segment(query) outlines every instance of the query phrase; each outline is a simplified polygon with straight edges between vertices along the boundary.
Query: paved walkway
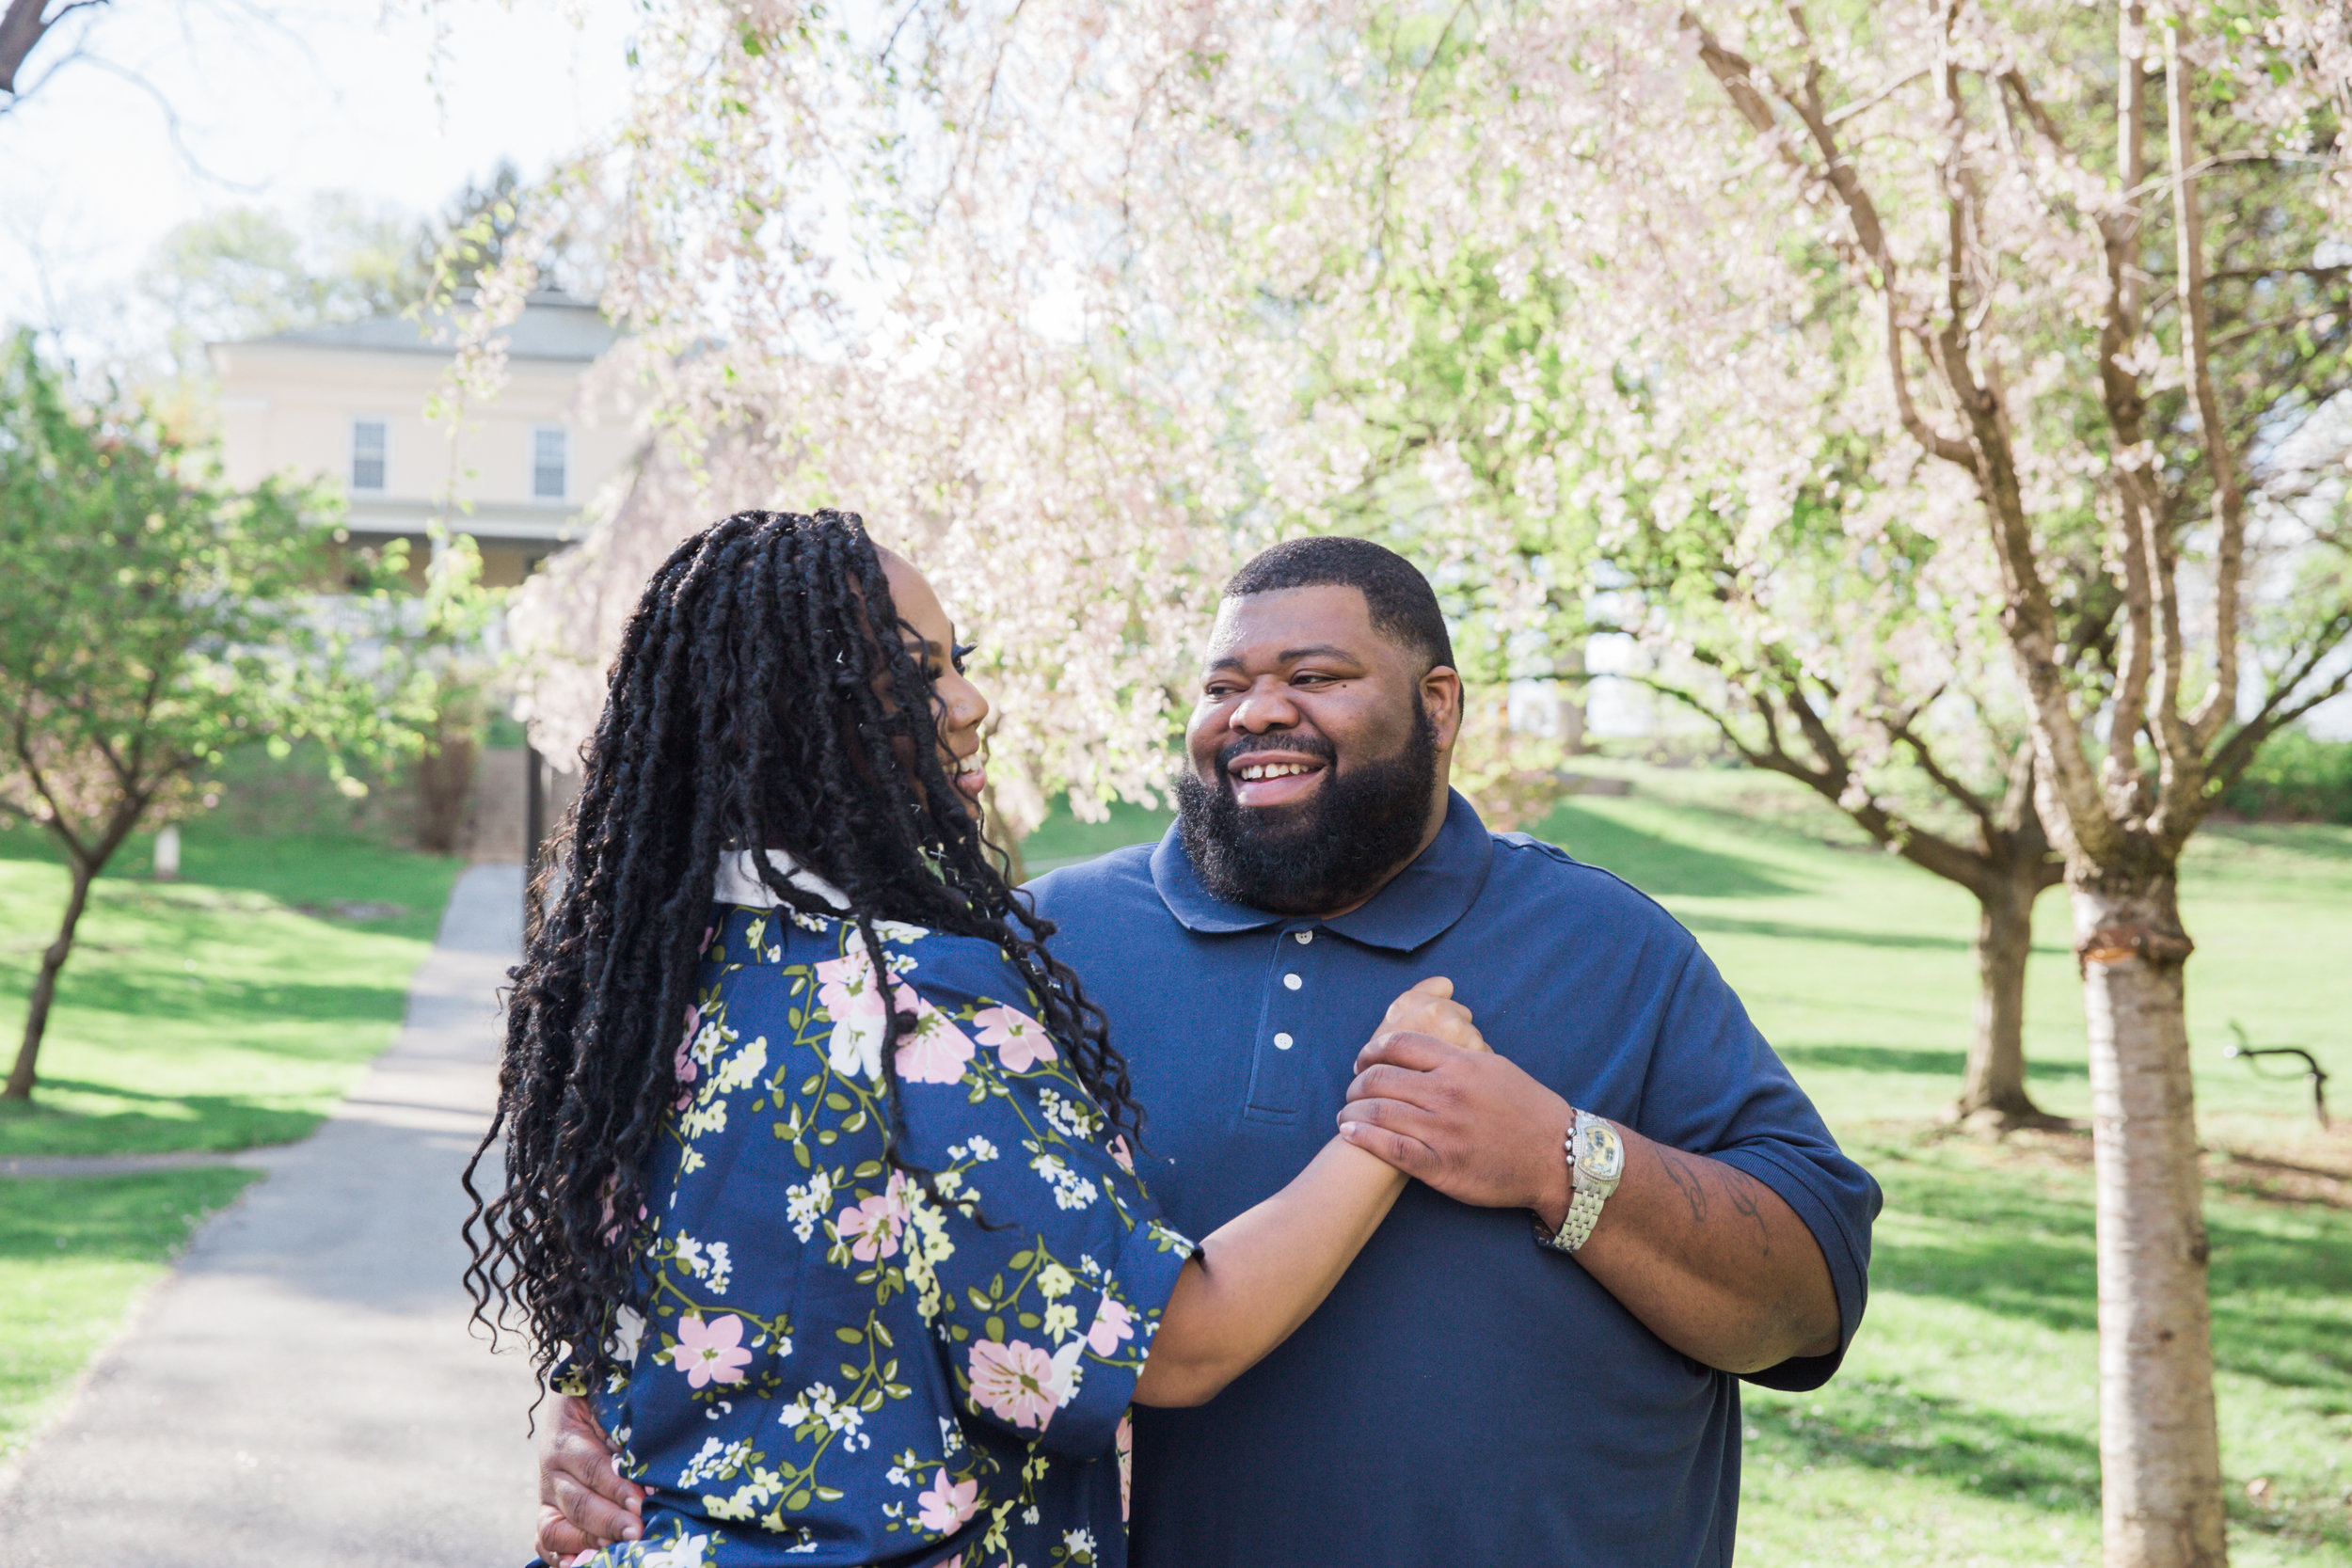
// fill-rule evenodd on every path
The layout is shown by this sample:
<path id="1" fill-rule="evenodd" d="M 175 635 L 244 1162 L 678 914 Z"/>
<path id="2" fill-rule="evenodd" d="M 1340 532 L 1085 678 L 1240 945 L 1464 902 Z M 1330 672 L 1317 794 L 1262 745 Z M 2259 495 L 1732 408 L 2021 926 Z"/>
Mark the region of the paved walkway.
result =
<path id="1" fill-rule="evenodd" d="M 431 957 L 418 973 L 403 1033 L 334 1117 L 305 1143 L 240 1157 L 269 1171 L 237 1206 L 214 1218 L 99 1365 L 65 1418 L 35 1443 L 0 1496 L 0 1568 L 515 1568 L 530 1556 L 532 1473 L 525 1420 L 532 1382 L 517 1350 L 494 1357 L 467 1332 L 457 1174 L 487 1121 L 496 1040 L 493 994 L 519 942 L 520 867 L 475 864 L 461 878 Z"/>

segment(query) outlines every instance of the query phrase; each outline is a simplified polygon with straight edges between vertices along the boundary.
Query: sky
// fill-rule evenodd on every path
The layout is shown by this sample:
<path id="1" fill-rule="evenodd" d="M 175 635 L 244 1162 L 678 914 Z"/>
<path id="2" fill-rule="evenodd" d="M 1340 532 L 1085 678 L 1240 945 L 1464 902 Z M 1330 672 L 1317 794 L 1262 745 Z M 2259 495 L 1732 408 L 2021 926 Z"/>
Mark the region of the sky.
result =
<path id="1" fill-rule="evenodd" d="M 532 176 L 616 121 L 628 81 L 625 53 L 635 8 L 613 0 L 532 0 L 382 4 L 377 0 L 319 0 L 283 7 L 255 0 L 113 0 L 52 32 L 26 61 L 27 86 L 73 48 L 67 32 L 87 19 L 86 59 L 68 63 L 0 120 L 0 320 L 62 330 L 71 345 L 103 348 L 123 287 L 160 237 L 181 222 L 222 207 L 256 205 L 294 212 L 321 191 L 350 191 L 385 209 L 420 216 L 438 212 L 469 180 L 483 180 L 505 158 Z"/>

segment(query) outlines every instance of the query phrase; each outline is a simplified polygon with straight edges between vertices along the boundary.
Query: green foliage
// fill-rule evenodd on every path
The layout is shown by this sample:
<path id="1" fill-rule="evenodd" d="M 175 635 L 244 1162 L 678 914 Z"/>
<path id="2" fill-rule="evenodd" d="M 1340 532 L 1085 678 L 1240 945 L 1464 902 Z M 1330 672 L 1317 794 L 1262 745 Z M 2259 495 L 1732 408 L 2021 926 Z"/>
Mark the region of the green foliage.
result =
<path id="1" fill-rule="evenodd" d="M 2328 741 L 2295 727 L 2270 738 L 2245 772 L 2219 796 L 2219 805 L 2233 814 L 2253 819 L 2352 825 L 2352 741 Z"/>
<path id="2" fill-rule="evenodd" d="M 433 245 L 421 223 L 370 210 L 352 195 L 331 192 L 313 198 L 297 223 L 260 207 L 234 207 L 187 221 L 165 235 L 142 269 L 138 287 L 169 316 L 170 350 L 183 374 L 201 373 L 205 342 L 245 339 L 401 312 L 423 298 L 430 280 Z"/>
<path id="3" fill-rule="evenodd" d="M 73 857 L 96 864 L 149 813 L 177 806 L 195 774 L 244 741 L 266 737 L 276 748 L 312 736 L 336 754 L 389 755 L 408 743 L 401 694 L 358 670 L 352 633 L 329 628 L 312 595 L 335 584 L 331 542 L 337 520 L 328 495 L 273 479 L 247 492 L 227 485 L 212 457 L 119 398 L 82 405 L 24 334 L 0 356 L 0 717 L 8 748 L 0 780 L 0 812 L 48 826 Z"/>
<path id="4" fill-rule="evenodd" d="M 428 294 L 437 301 L 450 300 L 458 289 L 473 287 L 484 275 L 499 267 L 506 260 L 506 251 L 520 224 L 519 203 L 524 191 L 519 171 L 511 161 L 501 160 L 485 183 L 469 185 L 451 202 L 441 225 L 442 234 L 432 249 Z"/>
<path id="5" fill-rule="evenodd" d="M 1436 582 L 1456 629 L 1456 659 L 1469 680 L 1495 685 L 1518 675 L 1551 675 L 1554 650 L 1578 643 L 1585 627 L 1584 593 L 1592 531 L 1589 517 L 1523 485 L 1530 465 L 1549 463 L 1561 480 L 1570 480 L 1580 443 L 1580 419 L 1554 330 L 1570 304 L 1553 279 L 1541 273 L 1513 277 L 1490 254 L 1463 251 L 1441 268 L 1403 269 L 1391 283 L 1402 352 L 1376 366 L 1327 365 L 1326 378 L 1302 393 L 1310 404 L 1330 397 L 1345 401 L 1360 418 L 1367 449 L 1361 484 L 1330 509 L 1337 521 L 1434 566 L 1447 555 L 1446 540 L 1430 538 L 1438 507 L 1419 467 L 1424 454 L 1442 447 L 1458 455 L 1476 489 L 1470 504 L 1549 591 L 1533 617 L 1499 600 L 1497 585 L 1472 571 L 1438 572 Z"/>
<path id="6" fill-rule="evenodd" d="M 199 775 L 235 747 L 259 738 L 278 754 L 306 737 L 322 743 L 340 782 L 365 788 L 342 769 L 346 754 L 378 764 L 413 745 L 431 681 L 400 657 L 408 632 L 389 586 L 324 605 L 316 595 L 339 584 L 332 547 L 336 514 L 326 494 L 273 479 L 247 492 L 227 484 L 210 452 L 188 444 L 139 405 L 113 393 L 85 404 L 24 333 L 0 353 L 0 818 L 40 824 L 59 845 L 73 877 L 58 938 L 42 958 L 8 1095 L 29 1095 L 45 1020 L 89 882 L 139 825 L 183 813 L 200 793 Z"/>

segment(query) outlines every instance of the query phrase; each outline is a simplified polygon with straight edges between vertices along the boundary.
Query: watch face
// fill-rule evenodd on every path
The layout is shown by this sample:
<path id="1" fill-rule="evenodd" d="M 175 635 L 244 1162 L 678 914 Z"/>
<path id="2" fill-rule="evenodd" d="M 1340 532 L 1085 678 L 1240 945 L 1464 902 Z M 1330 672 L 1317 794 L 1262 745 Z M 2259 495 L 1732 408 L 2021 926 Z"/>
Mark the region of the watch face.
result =
<path id="1" fill-rule="evenodd" d="M 1587 1176 L 1605 1182 L 1621 1176 L 1625 1156 L 1623 1143 L 1613 1127 L 1597 1122 L 1588 1127 L 1582 1139 L 1583 1148 L 1579 1164 Z"/>

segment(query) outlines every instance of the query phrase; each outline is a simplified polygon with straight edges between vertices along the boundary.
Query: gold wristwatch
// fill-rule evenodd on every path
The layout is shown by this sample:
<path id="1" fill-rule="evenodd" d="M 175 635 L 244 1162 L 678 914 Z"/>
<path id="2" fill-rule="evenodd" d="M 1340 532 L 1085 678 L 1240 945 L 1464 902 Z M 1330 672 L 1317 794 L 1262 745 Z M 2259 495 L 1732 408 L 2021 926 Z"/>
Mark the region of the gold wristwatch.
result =
<path id="1" fill-rule="evenodd" d="M 1565 1219 L 1556 1233 L 1547 1233 L 1539 1224 L 1536 1227 L 1537 1242 L 1557 1251 L 1573 1254 L 1584 1244 L 1599 1216 L 1604 1203 L 1620 1183 L 1625 1164 L 1625 1146 L 1615 1128 L 1606 1120 L 1581 1109 L 1575 1111 L 1571 1132 L 1565 1143 L 1565 1153 L 1572 1179 L 1572 1196 Z"/>

